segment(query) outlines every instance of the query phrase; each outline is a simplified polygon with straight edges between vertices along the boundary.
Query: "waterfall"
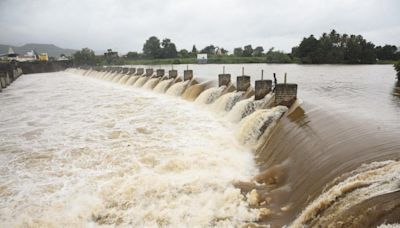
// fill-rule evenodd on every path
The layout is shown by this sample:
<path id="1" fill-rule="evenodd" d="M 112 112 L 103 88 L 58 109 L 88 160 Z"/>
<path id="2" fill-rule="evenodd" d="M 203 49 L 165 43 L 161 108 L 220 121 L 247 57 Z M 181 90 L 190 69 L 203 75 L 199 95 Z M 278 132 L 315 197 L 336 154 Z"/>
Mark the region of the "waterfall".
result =
<path id="1" fill-rule="evenodd" d="M 125 84 L 129 78 L 131 76 L 127 75 L 125 75 L 117 82 L 120 84 Z"/>
<path id="2" fill-rule="evenodd" d="M 111 73 L 111 74 L 105 77 L 104 80 L 111 81 L 114 76 L 116 76 L 117 73 Z"/>
<path id="3" fill-rule="evenodd" d="M 231 92 L 233 93 L 229 93 L 225 94 L 218 98 L 212 106 L 212 109 L 218 113 L 224 113 L 230 111 L 233 107 L 242 97 L 244 93 L 245 92 Z"/>
<path id="4" fill-rule="evenodd" d="M 220 87 L 213 87 L 206 90 L 198 96 L 195 102 L 199 104 L 209 104 L 213 103 L 216 99 L 220 97 L 223 91 L 226 87 L 227 86 L 222 86 Z"/>
<path id="5" fill-rule="evenodd" d="M 204 90 L 206 86 L 205 83 L 203 84 L 195 84 L 187 87 L 187 89 L 183 92 L 182 97 L 183 98 L 190 101 L 194 101 Z"/>
<path id="6" fill-rule="evenodd" d="M 141 87 L 145 84 L 148 79 L 148 77 L 144 76 L 141 77 L 137 80 L 133 86 L 136 87 Z"/>
<path id="7" fill-rule="evenodd" d="M 121 74 L 117 74 L 112 80 L 112 82 L 116 83 L 125 75 Z"/>
<path id="8" fill-rule="evenodd" d="M 272 95 L 271 93 L 267 94 L 263 99 L 255 101 L 253 95 L 252 97 L 238 102 L 227 115 L 227 119 L 228 119 L 232 122 L 239 122 L 239 121 L 255 111 L 261 108 L 271 99 Z"/>
<path id="9" fill-rule="evenodd" d="M 150 89 L 150 90 L 153 89 L 160 80 L 159 78 L 152 78 L 148 80 L 143 86 L 143 88 Z"/>
<path id="10" fill-rule="evenodd" d="M 134 85 L 134 84 L 139 78 L 139 76 L 131 76 L 125 84 L 125 85 L 130 86 Z"/>
<path id="11" fill-rule="evenodd" d="M 175 96 L 179 96 L 183 93 L 186 88 L 186 87 L 190 81 L 181 81 L 183 82 L 179 82 L 171 86 L 166 92 L 166 94 Z"/>
<path id="12" fill-rule="evenodd" d="M 287 107 L 283 106 L 278 106 L 271 109 L 264 109 L 258 110 L 243 119 L 240 123 L 239 130 L 236 135 L 239 141 L 246 145 L 253 147 L 254 149 L 258 148 L 259 144 L 263 143 L 266 139 L 273 128 L 276 124 L 278 119 L 280 119 L 283 114 L 287 111 Z"/>
<path id="13" fill-rule="evenodd" d="M 173 81 L 173 79 L 167 79 L 169 80 L 164 80 L 157 84 L 153 90 L 160 93 L 165 93 L 165 92 L 171 85 Z"/>

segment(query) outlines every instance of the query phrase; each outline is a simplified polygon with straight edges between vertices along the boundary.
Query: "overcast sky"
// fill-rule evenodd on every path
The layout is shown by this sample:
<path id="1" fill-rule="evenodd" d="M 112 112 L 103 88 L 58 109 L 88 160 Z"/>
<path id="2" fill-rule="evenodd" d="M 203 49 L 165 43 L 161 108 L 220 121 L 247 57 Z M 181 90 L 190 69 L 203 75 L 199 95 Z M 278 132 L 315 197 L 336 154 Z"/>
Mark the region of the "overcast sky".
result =
<path id="1" fill-rule="evenodd" d="M 400 0 L 58 0 L 0 0 L 0 44 L 21 45 L 27 43 L 50 43 L 65 48 L 79 49 L 85 47 L 97 50 L 104 50 L 111 48 L 121 52 L 134 51 L 141 51 L 143 44 L 148 37 L 154 35 L 161 39 L 166 37 L 171 39 L 179 49 L 184 48 L 190 50 L 194 43 L 198 49 L 211 44 L 231 50 L 235 47 L 251 44 L 255 46 L 263 46 L 265 50 L 271 47 L 289 52 L 303 37 L 312 34 L 319 36 L 323 32 L 328 32 L 335 28 L 339 33 L 360 34 L 377 45 L 392 44 L 400 46 Z"/>

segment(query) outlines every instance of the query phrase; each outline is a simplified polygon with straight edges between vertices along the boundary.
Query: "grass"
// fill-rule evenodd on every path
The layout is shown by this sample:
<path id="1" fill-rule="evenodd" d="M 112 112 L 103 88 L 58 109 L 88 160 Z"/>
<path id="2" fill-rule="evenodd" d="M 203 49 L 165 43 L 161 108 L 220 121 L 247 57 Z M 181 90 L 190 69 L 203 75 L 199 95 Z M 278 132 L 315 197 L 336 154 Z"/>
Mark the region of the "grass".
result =
<path id="1" fill-rule="evenodd" d="M 114 63 L 114 65 L 161 65 L 184 64 L 196 64 L 198 59 L 191 57 L 193 58 L 178 58 L 156 59 L 134 59 L 136 60 L 130 59 L 119 59 L 119 61 Z M 259 57 L 247 57 L 225 56 L 212 56 L 208 58 L 207 64 L 230 64 L 251 63 L 267 63 L 265 56 Z M 292 63 L 302 64 L 299 58 L 295 58 L 290 60 L 292 61 L 290 62 L 285 61 L 281 62 L 278 61 L 269 63 Z M 388 60 L 380 60 L 375 64 L 392 64 L 392 65 L 396 63 L 396 61 Z M 344 64 L 342 63 L 336 63 L 339 64 Z M 103 64 L 110 65 L 105 63 Z"/>

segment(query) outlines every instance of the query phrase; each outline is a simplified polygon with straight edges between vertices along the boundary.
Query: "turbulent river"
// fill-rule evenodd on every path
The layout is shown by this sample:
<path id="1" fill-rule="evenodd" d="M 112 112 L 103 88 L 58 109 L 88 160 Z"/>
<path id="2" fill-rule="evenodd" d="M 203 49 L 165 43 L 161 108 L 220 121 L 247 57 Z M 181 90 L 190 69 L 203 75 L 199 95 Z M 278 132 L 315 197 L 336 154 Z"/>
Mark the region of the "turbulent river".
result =
<path id="1" fill-rule="evenodd" d="M 244 73 L 255 76 L 263 68 L 268 76 L 276 72 L 280 81 L 284 72 L 289 72 L 289 81 L 298 83 L 301 104 L 289 112 L 283 107 L 261 109 L 272 97 L 267 95 L 264 100 L 240 99 L 243 95 L 239 93 L 223 94 L 224 88 L 215 88 L 211 82 L 222 69 L 222 65 L 191 65 L 200 84 L 194 85 L 184 82 L 163 81 L 109 73 L 79 70 L 54 73 L 23 75 L 0 95 L 0 226 L 57 227 L 113 226 L 154 227 L 202 227 L 206 226 L 229 227 L 246 225 L 280 227 L 286 225 L 292 227 L 372 227 L 400 223 L 400 90 L 394 79 L 394 70 L 389 66 L 313 66 L 248 64 Z M 241 71 L 240 65 L 226 65 L 226 71 L 236 77 Z M 176 66 L 180 71 L 187 66 Z"/>

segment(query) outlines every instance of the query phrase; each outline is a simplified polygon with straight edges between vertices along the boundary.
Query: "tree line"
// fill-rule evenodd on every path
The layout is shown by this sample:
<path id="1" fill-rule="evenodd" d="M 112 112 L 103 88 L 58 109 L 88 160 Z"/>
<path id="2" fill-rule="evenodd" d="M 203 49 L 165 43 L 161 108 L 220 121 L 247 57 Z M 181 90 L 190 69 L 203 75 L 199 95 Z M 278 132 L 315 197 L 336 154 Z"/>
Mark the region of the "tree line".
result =
<path id="1" fill-rule="evenodd" d="M 392 61 L 400 59 L 400 54 L 395 45 L 375 46 L 373 43 L 366 40 L 360 35 L 339 34 L 333 29 L 329 34 L 323 33 L 318 39 L 311 35 L 308 37 L 303 39 L 300 44 L 292 49 L 292 53 L 293 58 L 297 58 L 301 63 L 320 64 L 326 63 L 331 64 L 341 63 L 356 64 L 371 64 L 375 63 L 379 60 L 388 60 Z"/>
<path id="2" fill-rule="evenodd" d="M 224 48 L 211 44 L 199 50 L 194 44 L 191 50 L 184 49 L 178 50 L 175 44 L 168 37 L 161 40 L 155 36 L 149 37 L 145 42 L 141 52 L 136 52 L 132 51 L 121 57 L 107 53 L 103 56 L 95 56 L 93 51 L 87 48 L 77 52 L 73 55 L 74 62 L 79 65 L 86 64 L 90 65 L 95 64 L 123 64 L 130 60 L 139 60 L 143 59 L 147 60 L 170 59 L 194 59 L 198 53 L 208 53 L 209 59 L 218 58 L 220 63 L 224 63 L 224 61 L 235 58 L 244 63 L 248 62 L 281 63 L 330 64 L 336 64 L 340 63 L 351 64 L 372 64 L 378 61 L 391 61 L 400 60 L 400 53 L 396 46 L 392 45 L 376 46 L 359 35 L 340 34 L 333 30 L 328 34 L 324 33 L 317 39 L 313 34 L 308 37 L 304 37 L 298 46 L 292 48 L 291 53 L 287 53 L 271 48 L 266 52 L 262 46 L 258 46 L 254 47 L 250 44 L 240 47 L 236 47 L 231 54 Z"/>

